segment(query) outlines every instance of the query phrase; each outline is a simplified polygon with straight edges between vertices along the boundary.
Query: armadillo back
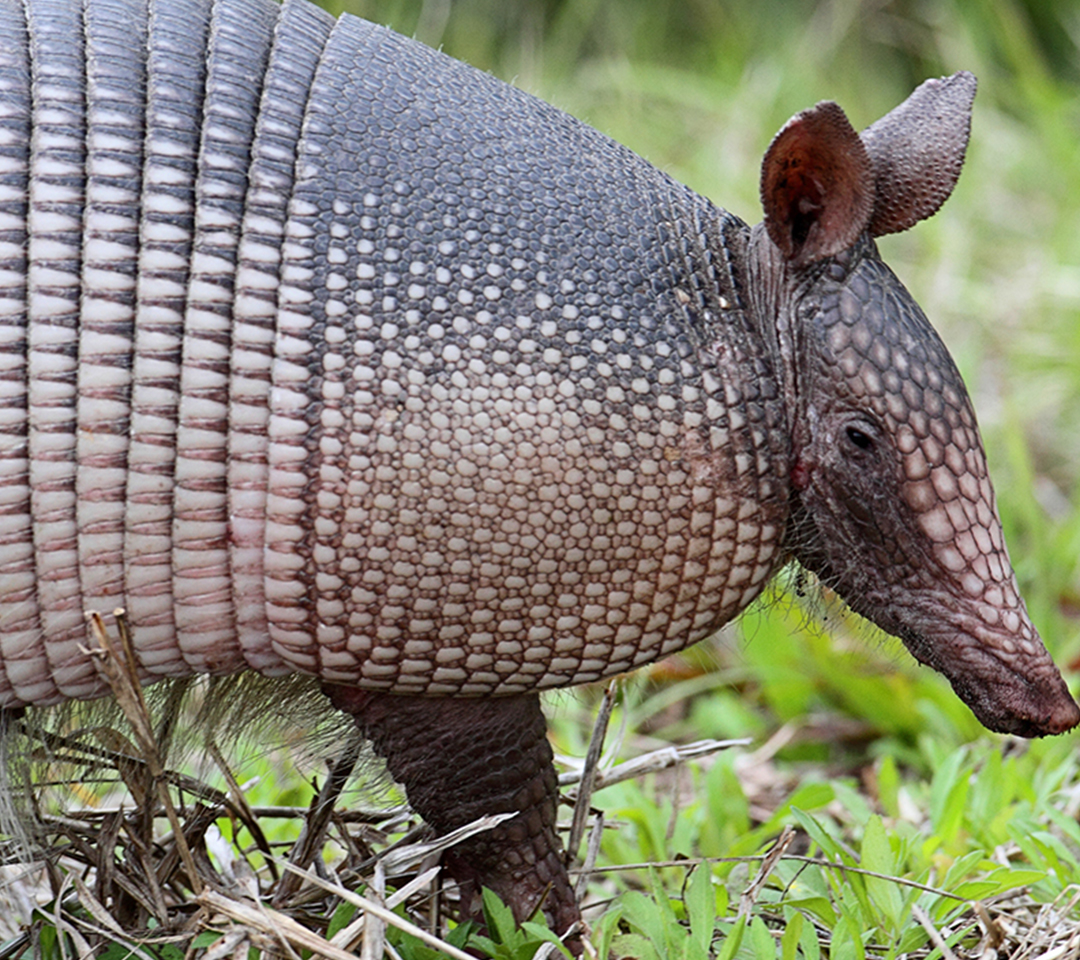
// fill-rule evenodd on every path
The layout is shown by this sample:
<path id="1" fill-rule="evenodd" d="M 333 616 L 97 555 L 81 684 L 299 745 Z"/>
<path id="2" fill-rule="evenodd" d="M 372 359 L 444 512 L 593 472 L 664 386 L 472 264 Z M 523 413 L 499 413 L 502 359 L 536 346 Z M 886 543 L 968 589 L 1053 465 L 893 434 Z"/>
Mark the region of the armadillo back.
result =
<path id="1" fill-rule="evenodd" d="M 698 640 L 751 602 L 775 568 L 786 508 L 787 443 L 774 371 L 739 295 L 742 224 L 579 122 L 519 91 L 390 32 L 347 16 L 337 23 L 303 1 L 90 1 L 0 2 L 0 384 L 0 706 L 97 696 L 103 687 L 83 652 L 83 610 L 126 607 L 146 678 L 255 669 L 271 675 L 298 671 L 393 692 L 478 695 L 577 683 L 630 668 Z"/>

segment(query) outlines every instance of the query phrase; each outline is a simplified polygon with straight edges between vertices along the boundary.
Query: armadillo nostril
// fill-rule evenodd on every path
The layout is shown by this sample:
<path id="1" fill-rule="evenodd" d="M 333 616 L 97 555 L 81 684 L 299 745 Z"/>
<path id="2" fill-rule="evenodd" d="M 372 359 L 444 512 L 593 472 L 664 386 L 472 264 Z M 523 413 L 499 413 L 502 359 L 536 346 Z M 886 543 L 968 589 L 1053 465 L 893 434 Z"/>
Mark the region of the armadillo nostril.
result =
<path id="1" fill-rule="evenodd" d="M 1055 706 L 1046 725 L 1046 732 L 1055 735 L 1065 733 L 1080 724 L 1080 707 L 1065 690 L 1064 696 L 1061 702 Z"/>

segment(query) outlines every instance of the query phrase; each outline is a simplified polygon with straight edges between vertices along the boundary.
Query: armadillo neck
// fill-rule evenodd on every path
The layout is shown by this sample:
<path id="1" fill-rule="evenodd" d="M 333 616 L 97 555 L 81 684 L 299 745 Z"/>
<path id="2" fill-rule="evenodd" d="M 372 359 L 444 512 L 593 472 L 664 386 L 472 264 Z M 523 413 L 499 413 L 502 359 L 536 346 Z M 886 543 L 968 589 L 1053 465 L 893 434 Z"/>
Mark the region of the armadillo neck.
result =
<path id="1" fill-rule="evenodd" d="M 787 442 L 774 370 L 727 266 L 745 227 L 588 127 L 527 95 L 407 39 L 347 16 L 336 22 L 302 0 L 279 6 L 258 0 L 37 0 L 0 7 L 0 378 L 5 402 L 0 415 L 0 707 L 97 696 L 103 688 L 83 646 L 83 610 L 126 607 L 145 677 L 237 671 L 310 672 L 330 681 L 401 693 L 479 695 L 578 683 L 631 668 L 700 639 L 751 602 L 775 568 L 786 509 Z"/>

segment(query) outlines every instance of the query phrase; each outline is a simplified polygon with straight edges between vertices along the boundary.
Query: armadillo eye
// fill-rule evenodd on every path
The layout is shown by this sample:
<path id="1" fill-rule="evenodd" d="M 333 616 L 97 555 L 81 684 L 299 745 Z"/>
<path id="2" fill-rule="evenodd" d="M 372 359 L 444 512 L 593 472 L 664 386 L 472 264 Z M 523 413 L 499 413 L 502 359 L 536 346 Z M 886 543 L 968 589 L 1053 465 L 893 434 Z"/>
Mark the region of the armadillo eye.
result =
<path id="1" fill-rule="evenodd" d="M 855 446 L 861 450 L 871 450 L 874 444 L 873 439 L 866 433 L 854 426 L 848 426 L 846 429 L 846 435 L 849 441 Z"/>

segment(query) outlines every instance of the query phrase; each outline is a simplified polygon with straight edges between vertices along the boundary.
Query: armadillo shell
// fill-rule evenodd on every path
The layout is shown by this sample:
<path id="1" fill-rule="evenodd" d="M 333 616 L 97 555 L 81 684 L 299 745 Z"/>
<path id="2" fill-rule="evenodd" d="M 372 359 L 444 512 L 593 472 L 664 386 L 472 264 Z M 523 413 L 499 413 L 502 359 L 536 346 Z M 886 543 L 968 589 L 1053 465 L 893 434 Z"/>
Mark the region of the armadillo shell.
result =
<path id="1" fill-rule="evenodd" d="M 787 441 L 776 374 L 740 295 L 745 225 L 578 121 L 514 88 L 389 31 L 347 16 L 336 22 L 305 2 L 89 0 L 0 4 L 0 228 L 0 496 L 0 707 L 94 697 L 105 691 L 85 647 L 83 611 L 127 608 L 144 679 L 255 668 L 411 694 L 486 695 L 574 684 L 627 670 L 698 641 L 747 606 L 775 570 L 786 511 Z"/>

